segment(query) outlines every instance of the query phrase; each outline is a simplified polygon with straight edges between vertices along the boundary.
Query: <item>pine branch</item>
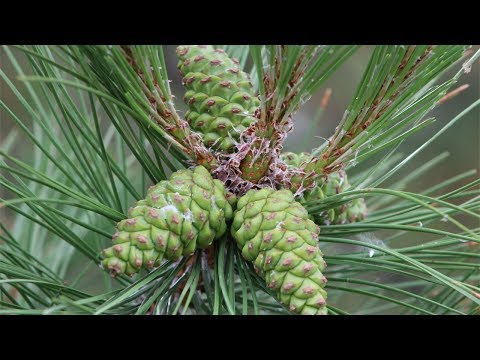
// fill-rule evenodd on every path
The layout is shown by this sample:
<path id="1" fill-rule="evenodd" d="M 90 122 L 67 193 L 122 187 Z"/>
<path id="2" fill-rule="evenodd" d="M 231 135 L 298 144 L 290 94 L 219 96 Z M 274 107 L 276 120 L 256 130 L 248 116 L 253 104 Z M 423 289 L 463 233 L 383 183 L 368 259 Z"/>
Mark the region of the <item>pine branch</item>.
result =
<path id="1" fill-rule="evenodd" d="M 212 154 L 203 144 L 201 137 L 196 133 L 191 130 L 189 124 L 184 120 L 180 118 L 174 107 L 173 98 L 166 73 L 159 74 L 165 67 L 164 61 L 160 62 L 156 50 L 151 47 L 137 46 L 123 46 L 121 47 L 128 62 L 137 74 L 143 84 L 142 89 L 144 93 L 159 116 L 156 119 L 157 123 L 162 127 L 184 146 L 188 154 L 196 159 L 197 164 L 213 166 L 216 161 Z M 154 64 L 152 59 L 158 60 Z M 160 67 L 156 66 L 161 63 Z"/>
<path id="2" fill-rule="evenodd" d="M 464 46 L 379 46 L 375 50 L 352 103 L 334 132 L 325 145 L 314 152 L 315 157 L 292 174 L 292 189 L 299 190 L 310 187 L 317 180 L 348 165 L 350 161 L 357 161 L 357 157 L 366 158 L 365 154 L 373 155 L 377 150 L 397 143 L 429 123 L 419 124 L 421 118 L 435 107 L 453 84 L 454 80 L 448 81 L 439 86 L 430 85 L 462 57 Z M 373 149 L 367 149 L 373 145 Z"/>
<path id="3" fill-rule="evenodd" d="M 0 201 L 14 225 L 0 223 L 0 314 L 287 314 L 288 310 L 280 304 L 228 234 L 217 240 L 212 258 L 199 251 L 189 259 L 163 263 L 155 271 L 140 273 L 136 279 L 121 278 L 111 279 L 97 266 L 100 249 L 104 247 L 116 221 L 125 218 L 124 209 L 142 197 L 148 181 L 157 182 L 167 177 L 167 170 L 176 170 L 190 146 L 178 129 L 183 121 L 174 110 L 160 47 L 113 47 L 99 47 L 98 53 L 79 47 L 33 47 L 16 47 L 5 52 L 20 79 L 27 80 L 18 85 L 0 70 L 1 81 L 15 97 L 22 112 L 0 100 L 1 115 L 19 131 L 0 146 L 0 185 L 11 198 Z M 462 110 L 423 144 L 405 156 L 393 153 L 401 142 L 433 121 L 425 116 L 435 106 L 451 98 L 461 90 L 446 93 L 458 76 L 470 67 L 479 52 L 467 61 L 453 79 L 437 86 L 433 82 L 461 57 L 462 47 L 449 46 L 396 48 L 378 46 L 336 136 L 317 150 L 317 159 L 328 153 L 325 166 L 310 177 L 298 172 L 286 180 L 319 181 L 326 168 L 345 167 L 388 149 L 380 161 L 362 173 L 349 173 L 351 187 L 338 195 L 304 204 L 311 214 L 340 206 L 352 199 L 366 196 L 369 206 L 368 217 L 361 222 L 322 226 L 319 242 L 329 266 L 326 270 L 329 314 L 403 313 L 408 314 L 472 314 L 479 311 L 478 269 L 480 228 L 465 226 L 464 219 L 478 221 L 480 214 L 480 193 L 473 169 L 444 180 L 417 194 L 403 189 L 407 185 L 429 174 L 446 155 L 442 154 L 409 173 L 399 173 L 405 164 L 480 104 L 479 100 Z M 284 124 L 313 92 L 352 51 L 352 47 L 297 47 L 268 46 L 256 48 L 230 46 L 241 64 L 247 63 L 249 52 L 255 60 L 251 71 L 256 75 L 263 106 L 272 110 L 265 113 L 265 124 Z M 268 137 L 275 132 L 264 127 L 262 134 L 265 148 L 279 147 L 284 139 Z M 387 188 L 378 186 L 391 176 L 393 181 Z M 84 52 L 91 51 L 94 62 L 90 62 Z M 274 185 L 285 187 L 289 183 L 278 180 Z M 138 128 L 128 120 L 130 116 L 136 119 Z M 117 280 L 121 286 L 118 290 L 112 287 Z M 93 285 L 97 294 L 89 293 Z"/>
<path id="4" fill-rule="evenodd" d="M 96 46 L 77 48 L 89 59 L 91 68 L 97 73 L 97 77 L 111 95 L 128 104 L 134 112 L 138 114 L 137 120 L 149 127 L 156 127 L 171 145 L 175 146 L 194 160 L 196 164 L 201 164 L 207 167 L 215 167 L 216 160 L 211 152 L 203 145 L 201 137 L 190 129 L 188 123 L 179 116 L 175 109 L 163 58 L 161 47 L 145 46 L 132 46 L 110 47 L 110 48 Z"/>
<path id="5" fill-rule="evenodd" d="M 251 145 L 250 152 L 243 160 L 241 167 L 243 174 L 254 174 L 254 176 L 247 179 L 254 182 L 261 182 L 263 177 L 269 178 L 268 182 L 284 185 L 290 181 L 289 176 L 285 181 L 284 176 L 285 168 L 283 163 L 277 161 L 278 157 L 289 132 L 293 129 L 292 116 L 311 96 L 327 78 L 329 74 L 355 51 L 356 47 L 326 46 L 271 45 L 264 48 L 257 46 L 251 46 L 250 49 L 256 70 L 260 93 L 261 105 L 256 115 L 257 119 L 254 127 L 246 130 L 242 136 Z M 265 51 L 265 58 L 261 53 Z"/>

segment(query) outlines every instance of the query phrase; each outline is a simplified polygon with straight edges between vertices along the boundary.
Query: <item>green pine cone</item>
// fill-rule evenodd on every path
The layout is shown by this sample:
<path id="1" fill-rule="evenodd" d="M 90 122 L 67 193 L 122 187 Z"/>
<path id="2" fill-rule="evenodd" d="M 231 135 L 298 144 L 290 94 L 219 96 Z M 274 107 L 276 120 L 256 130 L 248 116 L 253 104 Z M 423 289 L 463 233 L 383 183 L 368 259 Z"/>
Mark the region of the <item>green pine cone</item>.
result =
<path id="1" fill-rule="evenodd" d="M 326 302 L 327 295 L 325 289 L 326 279 L 322 272 L 326 266 L 322 253 L 318 247 L 319 227 L 309 219 L 306 209 L 299 203 L 295 201 L 292 193 L 288 190 L 276 190 L 268 188 L 264 188 L 260 190 L 250 190 L 238 201 L 231 229 L 232 234 L 245 259 L 252 261 L 259 274 L 265 278 L 267 286 L 276 292 L 278 299 L 292 311 L 301 314 L 323 315 L 327 313 Z"/>
<path id="2" fill-rule="evenodd" d="M 128 211 L 130 218 L 120 221 L 117 225 L 118 232 L 112 236 L 115 245 L 103 250 L 104 259 L 101 264 L 114 275 L 123 274 L 132 275 L 142 268 L 150 269 L 159 266 L 162 260 L 177 260 L 180 256 L 190 255 L 198 248 L 205 248 L 225 233 L 227 228 L 226 221 L 232 218 L 233 212 L 231 204 L 235 202 L 235 197 L 227 197 L 224 185 L 218 179 L 213 179 L 208 171 L 203 166 L 198 166 L 193 170 L 181 170 L 172 174 L 169 180 L 163 180 L 148 190 L 146 198 L 137 202 L 135 206 Z"/>
<path id="3" fill-rule="evenodd" d="M 367 208 L 363 198 L 357 198 L 338 207 L 314 215 L 313 217 L 316 222 L 322 225 L 350 223 L 365 219 L 367 212 Z M 340 193 L 349 188 L 348 177 L 344 171 L 339 171 L 329 175 L 327 181 L 311 190 L 304 192 L 302 196 L 298 201 L 303 204 L 311 201 L 320 200 Z M 280 155 L 281 159 L 285 162 L 288 167 L 299 167 L 302 163 L 306 163 L 312 159 L 312 155 L 305 152 L 298 154 L 287 152 Z"/>
<path id="4" fill-rule="evenodd" d="M 189 107 L 186 117 L 191 127 L 202 134 L 204 143 L 208 146 L 228 152 L 232 150 L 235 142 L 239 140 L 239 136 L 255 119 L 254 114 L 259 105 L 259 100 L 255 95 L 248 75 L 239 69 L 237 60 L 229 58 L 227 54 L 221 49 L 215 49 L 210 46 L 187 45 L 177 47 L 177 53 L 179 60 L 178 66 L 184 78 L 183 82 L 187 90 L 184 97 L 184 101 Z"/>

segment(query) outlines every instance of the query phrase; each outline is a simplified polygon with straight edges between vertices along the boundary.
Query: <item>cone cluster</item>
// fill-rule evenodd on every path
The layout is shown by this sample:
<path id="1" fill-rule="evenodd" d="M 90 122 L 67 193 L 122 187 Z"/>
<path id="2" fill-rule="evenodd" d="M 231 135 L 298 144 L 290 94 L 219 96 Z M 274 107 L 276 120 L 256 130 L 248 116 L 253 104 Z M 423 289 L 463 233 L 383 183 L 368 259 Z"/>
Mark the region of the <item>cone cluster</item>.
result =
<path id="1" fill-rule="evenodd" d="M 337 224 L 362 220 L 366 214 L 365 200 L 357 199 L 315 214 L 309 214 L 303 204 L 317 202 L 347 190 L 349 186 L 346 172 L 340 171 L 330 174 L 313 188 L 305 191 L 296 202 L 292 190 L 267 187 L 248 190 L 240 199 L 226 190 L 225 185 L 217 179 L 213 179 L 209 171 L 202 166 L 196 166 L 194 170 L 181 170 L 172 174 L 169 180 L 162 181 L 149 189 L 145 199 L 139 201 L 129 211 L 129 218 L 118 223 L 112 246 L 104 250 L 102 265 L 114 275 L 124 274 L 133 275 L 142 269 L 149 269 L 159 266 L 163 260 L 174 260 L 193 254 L 196 249 L 205 249 L 216 239 L 224 235 L 229 221 L 230 231 L 245 259 L 252 262 L 257 273 L 265 279 L 266 284 L 276 295 L 277 299 L 291 311 L 298 314 L 322 315 L 327 313 L 324 269 L 326 265 L 318 245 L 320 225 Z M 222 50 L 211 46 L 187 45 L 177 47 L 178 64 L 186 90 L 184 100 L 189 109 L 185 116 L 193 130 L 200 134 L 204 143 L 225 158 L 234 157 L 231 153 L 240 140 L 240 134 L 254 122 L 259 103 L 248 75 L 240 69 L 238 61 L 230 57 Z M 257 154 L 264 155 L 262 147 L 254 147 L 259 154 L 247 153 L 239 164 L 248 163 L 249 171 L 242 171 L 242 179 L 255 184 L 266 170 L 271 161 L 257 161 Z M 290 170 L 302 168 L 314 158 L 308 153 L 284 153 L 279 156 Z M 291 184 L 299 184 L 301 178 L 292 170 Z M 241 144 L 248 144 L 248 137 L 243 136 Z M 224 181 L 231 186 L 232 178 Z"/>

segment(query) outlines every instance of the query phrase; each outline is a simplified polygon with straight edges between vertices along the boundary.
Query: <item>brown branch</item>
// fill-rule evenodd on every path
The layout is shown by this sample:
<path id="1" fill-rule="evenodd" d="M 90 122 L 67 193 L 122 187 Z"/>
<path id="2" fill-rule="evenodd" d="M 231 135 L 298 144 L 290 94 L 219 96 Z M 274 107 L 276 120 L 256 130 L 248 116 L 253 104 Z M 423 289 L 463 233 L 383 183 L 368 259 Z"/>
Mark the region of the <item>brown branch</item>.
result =
<path id="1" fill-rule="evenodd" d="M 442 104 L 456 96 L 460 93 L 469 88 L 469 84 L 464 84 L 459 87 L 448 93 L 439 100 L 439 104 Z"/>
<path id="2" fill-rule="evenodd" d="M 320 107 L 321 109 L 325 109 L 327 108 L 331 98 L 332 93 L 332 89 L 331 88 L 327 88 L 324 93 L 320 103 Z"/>

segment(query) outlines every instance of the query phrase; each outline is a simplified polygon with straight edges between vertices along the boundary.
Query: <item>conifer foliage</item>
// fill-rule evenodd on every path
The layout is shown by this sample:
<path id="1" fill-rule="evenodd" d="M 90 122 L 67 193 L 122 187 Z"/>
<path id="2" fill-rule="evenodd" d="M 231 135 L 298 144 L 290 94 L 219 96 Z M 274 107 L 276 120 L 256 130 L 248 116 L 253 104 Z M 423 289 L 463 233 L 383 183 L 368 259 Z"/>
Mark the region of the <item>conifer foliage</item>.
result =
<path id="1" fill-rule="evenodd" d="M 410 154 L 400 154 L 395 150 L 413 134 L 428 132 L 430 111 L 452 97 L 452 87 L 480 55 L 466 46 L 375 46 L 350 104 L 330 137 L 299 153 L 285 151 L 287 136 L 295 130 L 297 112 L 360 47 L 354 46 L 311 45 L 220 46 L 216 45 L 181 45 L 175 48 L 176 66 L 184 90 L 177 100 L 165 52 L 168 47 L 158 46 L 22 46 L 2 48 L 19 81 L 14 81 L 0 67 L 0 79 L 22 108 L 20 113 L 0 97 L 1 122 L 8 121 L 12 130 L 0 145 L 0 186 L 4 191 L 0 204 L 10 221 L 0 221 L 0 313 L 31 314 L 270 314 L 333 315 L 355 313 L 475 314 L 480 304 L 478 264 L 480 229 L 465 225 L 466 218 L 480 219 L 479 179 L 465 182 L 475 171 L 439 181 L 438 185 L 419 194 L 407 191 L 407 183 L 428 172 L 448 155 L 442 153 L 409 175 L 401 174 L 401 167 L 479 104 L 480 100 L 467 107 Z M 405 245 L 404 238 L 414 234 L 423 236 L 420 245 Z M 34 145 L 34 153 L 19 152 L 25 141 Z M 377 230 L 390 232 L 385 241 L 374 237 Z M 356 171 L 355 166 L 368 160 L 369 167 Z M 391 187 L 384 187 L 386 179 L 398 179 Z"/>

